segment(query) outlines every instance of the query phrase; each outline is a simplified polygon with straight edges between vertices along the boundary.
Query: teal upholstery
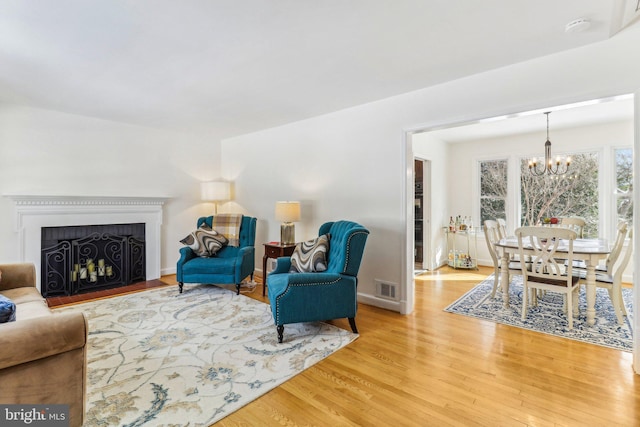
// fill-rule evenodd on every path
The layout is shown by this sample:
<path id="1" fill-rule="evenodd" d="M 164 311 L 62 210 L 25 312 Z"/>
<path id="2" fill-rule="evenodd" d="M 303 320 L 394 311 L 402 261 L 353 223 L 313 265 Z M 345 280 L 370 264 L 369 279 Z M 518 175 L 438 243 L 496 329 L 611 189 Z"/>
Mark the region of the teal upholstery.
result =
<path id="1" fill-rule="evenodd" d="M 291 262 L 289 257 L 278 257 L 276 267 L 268 278 L 268 294 L 273 316 L 277 329 L 278 341 L 282 343 L 284 326 L 291 323 L 321 321 L 339 318 L 348 318 L 353 332 L 357 333 L 355 318 L 357 310 L 357 276 L 369 231 L 359 224 L 349 221 L 326 222 L 320 227 L 318 235 L 329 233 L 331 237 L 329 242 L 328 267 L 325 272 L 301 273 L 289 273 Z"/>
<path id="2" fill-rule="evenodd" d="M 249 275 L 253 281 L 255 262 L 255 250 L 256 218 L 243 216 L 239 232 L 239 247 L 226 246 L 217 252 L 214 257 L 199 257 L 188 247 L 180 248 L 180 258 L 177 263 L 176 277 L 179 284 L 180 293 L 182 293 L 184 283 L 225 284 L 235 284 L 239 295 L 241 281 Z M 211 227 L 214 216 L 198 218 L 197 227 L 205 223 Z"/>

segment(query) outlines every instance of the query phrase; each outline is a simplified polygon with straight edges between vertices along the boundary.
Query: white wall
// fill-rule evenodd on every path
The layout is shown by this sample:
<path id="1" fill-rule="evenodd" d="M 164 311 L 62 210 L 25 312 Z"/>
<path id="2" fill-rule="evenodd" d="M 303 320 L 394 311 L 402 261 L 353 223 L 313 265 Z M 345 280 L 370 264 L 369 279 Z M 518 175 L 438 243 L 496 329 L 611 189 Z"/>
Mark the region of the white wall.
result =
<path id="1" fill-rule="evenodd" d="M 161 265 L 163 274 L 175 271 L 180 239 L 195 227 L 195 217 L 209 213 L 214 206 L 200 203 L 199 181 L 218 178 L 220 174 L 220 143 L 201 136 L 179 134 L 52 111 L 0 104 L 0 195 L 15 194 L 123 196 L 167 196 L 172 198 L 164 205 L 162 238 L 163 242 Z M 14 225 L 13 203 L 8 197 L 0 197 L 0 262 L 19 262 L 17 235 Z"/>
<path id="2" fill-rule="evenodd" d="M 408 164 L 404 131 L 450 124 L 630 92 L 640 88 L 640 57 L 633 55 L 640 41 L 640 26 L 636 25 L 604 42 L 526 62 L 399 96 L 272 129 L 223 141 L 223 172 L 234 178 L 246 196 L 238 198 L 239 203 L 251 207 L 263 224 L 257 241 L 277 240 L 278 225 L 273 218 L 273 203 L 281 199 L 298 199 L 305 202 L 307 215 L 298 225 L 299 238 L 312 237 L 318 225 L 325 220 L 344 218 L 359 221 L 371 230 L 360 275 L 359 290 L 362 301 L 406 312 L 412 311 L 413 282 L 406 269 L 407 211 L 408 183 L 411 178 L 411 168 Z M 395 305 L 375 299 L 374 278 L 402 284 L 401 302 Z"/>
<path id="3" fill-rule="evenodd" d="M 205 137 L 175 134 L 47 111 L 0 105 L 0 193 L 27 193 L 32 192 L 68 194 L 93 192 L 105 195 L 164 195 L 174 197 L 165 210 L 165 238 L 162 260 L 164 270 L 174 269 L 180 237 L 190 230 L 192 220 L 209 209 L 198 202 L 198 181 L 217 177 L 219 171 L 226 178 L 235 180 L 236 198 L 221 209 L 240 209 L 259 218 L 257 241 L 256 265 L 261 266 L 260 242 L 278 239 L 279 225 L 273 217 L 275 200 L 295 199 L 303 201 L 303 220 L 296 225 L 298 240 L 315 236 L 317 228 L 323 221 L 343 218 L 358 221 L 371 230 L 360 274 L 359 291 L 361 301 L 408 313 L 413 310 L 413 282 L 410 267 L 412 260 L 407 235 L 414 205 L 409 192 L 412 175 L 412 153 L 407 132 L 562 104 L 632 92 L 640 91 L 640 25 L 636 24 L 603 42 L 521 63 L 421 90 L 252 134 L 224 140 L 221 146 Z M 0 202 L 0 260 L 15 261 L 15 235 L 12 231 L 10 201 L 3 197 Z M 376 278 L 401 285 L 399 303 L 375 299 L 374 282 Z M 135 160 L 116 166 L 124 154 L 132 154 Z M 640 291 L 634 296 L 634 304 L 640 307 Z M 635 330 L 640 330 L 639 316 L 634 321 Z M 114 176 L 116 181 L 105 181 L 105 176 Z"/>

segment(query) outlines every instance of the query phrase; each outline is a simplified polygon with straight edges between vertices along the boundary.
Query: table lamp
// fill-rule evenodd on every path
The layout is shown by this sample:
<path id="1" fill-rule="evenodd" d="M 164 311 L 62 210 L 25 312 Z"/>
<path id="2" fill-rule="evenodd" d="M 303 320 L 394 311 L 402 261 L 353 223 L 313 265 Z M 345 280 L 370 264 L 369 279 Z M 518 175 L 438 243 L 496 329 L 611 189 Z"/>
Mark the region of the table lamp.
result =
<path id="1" fill-rule="evenodd" d="M 214 214 L 217 214 L 217 202 L 230 200 L 230 183 L 222 181 L 212 181 L 208 182 L 201 182 L 201 200 L 206 201 L 214 202 L 215 206 Z"/>
<path id="2" fill-rule="evenodd" d="M 295 243 L 295 227 L 293 223 L 294 222 L 300 221 L 300 203 L 296 201 L 280 201 L 276 202 L 275 215 L 276 220 L 282 221 L 281 228 L 281 235 L 280 239 L 282 244 L 291 244 Z"/>

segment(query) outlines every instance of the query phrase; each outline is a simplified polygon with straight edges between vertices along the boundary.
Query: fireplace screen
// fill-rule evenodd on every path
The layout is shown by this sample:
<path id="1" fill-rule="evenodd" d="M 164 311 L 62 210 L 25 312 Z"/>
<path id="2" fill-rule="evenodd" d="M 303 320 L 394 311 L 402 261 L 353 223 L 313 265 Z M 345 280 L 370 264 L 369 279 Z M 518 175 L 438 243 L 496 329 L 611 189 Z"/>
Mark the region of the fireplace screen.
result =
<path id="1" fill-rule="evenodd" d="M 119 287 L 146 280 L 145 239 L 145 224 L 123 224 L 53 227 L 42 227 L 41 261 L 42 293 L 43 297 L 67 296 L 85 292 Z"/>

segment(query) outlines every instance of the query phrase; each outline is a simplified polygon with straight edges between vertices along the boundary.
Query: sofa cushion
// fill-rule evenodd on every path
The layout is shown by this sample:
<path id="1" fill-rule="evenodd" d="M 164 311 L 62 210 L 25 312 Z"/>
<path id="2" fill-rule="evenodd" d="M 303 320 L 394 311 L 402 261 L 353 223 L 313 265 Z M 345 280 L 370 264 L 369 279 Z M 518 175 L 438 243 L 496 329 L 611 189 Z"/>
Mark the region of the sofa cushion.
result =
<path id="1" fill-rule="evenodd" d="M 20 322 L 24 320 L 39 317 L 52 315 L 52 313 L 44 299 L 40 301 L 33 301 L 25 303 L 19 304 L 16 307 L 16 319 Z"/>
<path id="2" fill-rule="evenodd" d="M 16 320 L 16 307 L 15 303 L 5 296 L 0 294 L 0 323 L 11 322 Z"/>
<path id="3" fill-rule="evenodd" d="M 2 295 L 3 295 L 12 300 L 15 304 L 19 305 L 23 303 L 35 301 L 41 301 L 44 299 L 39 292 L 35 287 L 19 287 L 17 288 L 9 289 L 2 291 Z"/>
<path id="4" fill-rule="evenodd" d="M 180 242 L 189 247 L 190 247 L 195 254 L 201 257 L 209 257 L 213 256 L 222 248 L 228 244 L 227 238 L 210 227 L 203 223 L 199 228 L 191 233 L 180 241 Z"/>
<path id="5" fill-rule="evenodd" d="M 330 234 L 324 234 L 315 239 L 297 244 L 291 257 L 291 265 L 290 272 L 319 272 L 326 271 L 327 265 L 326 256 L 329 250 L 329 246 Z"/>
<path id="6" fill-rule="evenodd" d="M 233 257 L 234 258 L 216 258 L 216 262 L 211 262 L 206 258 L 194 258 L 183 265 L 183 274 L 194 275 L 233 275 L 235 271 L 237 262 L 237 258 Z"/>

